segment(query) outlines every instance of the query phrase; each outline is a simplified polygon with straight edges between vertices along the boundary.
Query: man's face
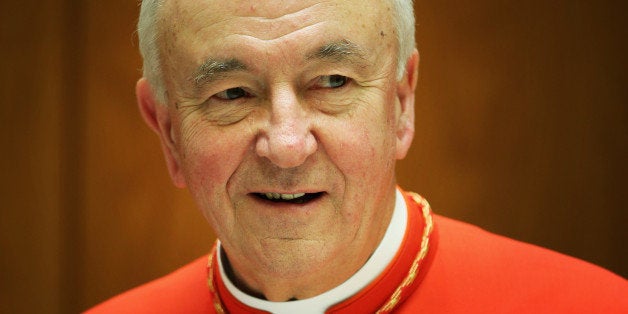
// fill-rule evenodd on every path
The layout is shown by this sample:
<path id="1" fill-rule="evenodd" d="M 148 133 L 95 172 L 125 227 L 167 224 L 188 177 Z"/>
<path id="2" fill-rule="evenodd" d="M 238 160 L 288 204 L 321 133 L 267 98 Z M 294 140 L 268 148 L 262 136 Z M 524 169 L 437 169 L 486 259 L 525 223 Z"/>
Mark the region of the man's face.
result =
<path id="1" fill-rule="evenodd" d="M 178 186 L 187 186 L 221 241 L 234 268 L 245 279 L 253 272 L 265 272 L 297 277 L 330 266 L 359 268 L 373 251 L 386 229 L 394 202 L 394 160 L 404 157 L 412 138 L 412 108 L 416 58 L 401 83 L 396 80 L 397 44 L 387 1 L 167 1 L 161 16 L 161 52 L 169 103 L 167 107 L 156 105 L 155 128 L 161 136 L 173 179 Z"/>

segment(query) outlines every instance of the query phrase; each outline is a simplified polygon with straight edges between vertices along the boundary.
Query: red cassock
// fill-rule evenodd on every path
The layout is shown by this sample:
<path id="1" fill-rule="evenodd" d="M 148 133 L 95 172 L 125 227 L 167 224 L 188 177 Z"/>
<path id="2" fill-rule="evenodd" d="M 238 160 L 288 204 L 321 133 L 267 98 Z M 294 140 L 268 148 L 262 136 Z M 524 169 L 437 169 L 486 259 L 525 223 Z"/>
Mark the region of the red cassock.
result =
<path id="1" fill-rule="evenodd" d="M 492 234 L 474 226 L 430 213 L 428 203 L 417 194 L 404 192 L 408 210 L 408 224 L 401 248 L 385 271 L 367 287 L 352 297 L 328 309 L 327 313 L 582 313 L 628 313 L 628 280 L 595 265 L 539 247 Z M 166 276 L 119 295 L 87 311 L 93 313 L 265 313 L 242 304 L 228 292 L 220 276 L 214 249 L 208 258 L 202 257 Z"/>

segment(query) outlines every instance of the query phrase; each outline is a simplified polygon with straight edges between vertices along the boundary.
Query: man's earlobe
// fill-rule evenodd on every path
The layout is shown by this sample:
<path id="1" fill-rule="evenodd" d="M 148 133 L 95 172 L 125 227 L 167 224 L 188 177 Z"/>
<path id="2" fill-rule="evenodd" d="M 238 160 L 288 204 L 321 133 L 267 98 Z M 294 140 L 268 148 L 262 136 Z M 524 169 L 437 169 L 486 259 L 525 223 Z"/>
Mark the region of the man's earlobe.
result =
<path id="1" fill-rule="evenodd" d="M 402 79 L 398 82 L 397 89 L 397 95 L 399 103 L 398 121 L 396 134 L 397 138 L 396 149 L 396 159 L 404 159 L 411 145 L 414 135 L 414 113 L 415 91 L 417 84 L 418 77 L 419 55 L 416 49 L 407 61 L 406 67 Z"/>
<path id="2" fill-rule="evenodd" d="M 160 139 L 162 150 L 164 154 L 169 172 L 175 186 L 182 188 L 186 186 L 185 180 L 181 168 L 181 164 L 179 152 L 174 137 L 170 114 L 168 110 L 167 104 L 161 104 L 157 102 L 149 82 L 145 78 L 141 78 L 136 85 L 136 96 L 139 109 L 142 117 L 151 130 L 155 132 Z"/>

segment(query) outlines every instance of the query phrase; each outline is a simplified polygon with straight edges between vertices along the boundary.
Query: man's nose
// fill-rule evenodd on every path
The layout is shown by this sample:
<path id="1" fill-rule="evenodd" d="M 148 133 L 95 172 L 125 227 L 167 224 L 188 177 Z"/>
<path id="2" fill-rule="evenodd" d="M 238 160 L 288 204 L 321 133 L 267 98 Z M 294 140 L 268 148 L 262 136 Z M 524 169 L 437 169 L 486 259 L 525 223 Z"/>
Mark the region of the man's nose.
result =
<path id="1" fill-rule="evenodd" d="M 270 99 L 270 118 L 266 126 L 261 129 L 257 139 L 256 147 L 256 151 L 259 156 L 267 158 L 273 163 L 279 167 L 284 168 L 294 168 L 304 163 L 317 149 L 317 141 L 312 131 L 311 113 L 299 101 L 298 97 L 291 88 L 282 88 L 272 95 Z"/>

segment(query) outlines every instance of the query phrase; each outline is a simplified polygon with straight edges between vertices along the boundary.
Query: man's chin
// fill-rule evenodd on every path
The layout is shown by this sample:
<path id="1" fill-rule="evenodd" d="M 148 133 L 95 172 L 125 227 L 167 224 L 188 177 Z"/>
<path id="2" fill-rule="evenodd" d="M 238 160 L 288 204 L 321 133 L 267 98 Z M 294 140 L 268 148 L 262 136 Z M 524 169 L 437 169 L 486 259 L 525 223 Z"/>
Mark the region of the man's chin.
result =
<path id="1" fill-rule="evenodd" d="M 263 261 L 260 261 L 268 273 L 277 276 L 289 278 L 299 278 L 306 275 L 311 275 L 311 273 L 320 267 L 321 263 L 326 263 L 331 254 L 327 252 L 330 244 L 323 240 L 313 240 L 302 238 L 296 238 L 282 237 L 280 238 L 267 238 L 260 241 L 261 247 L 263 251 L 262 256 Z"/>

